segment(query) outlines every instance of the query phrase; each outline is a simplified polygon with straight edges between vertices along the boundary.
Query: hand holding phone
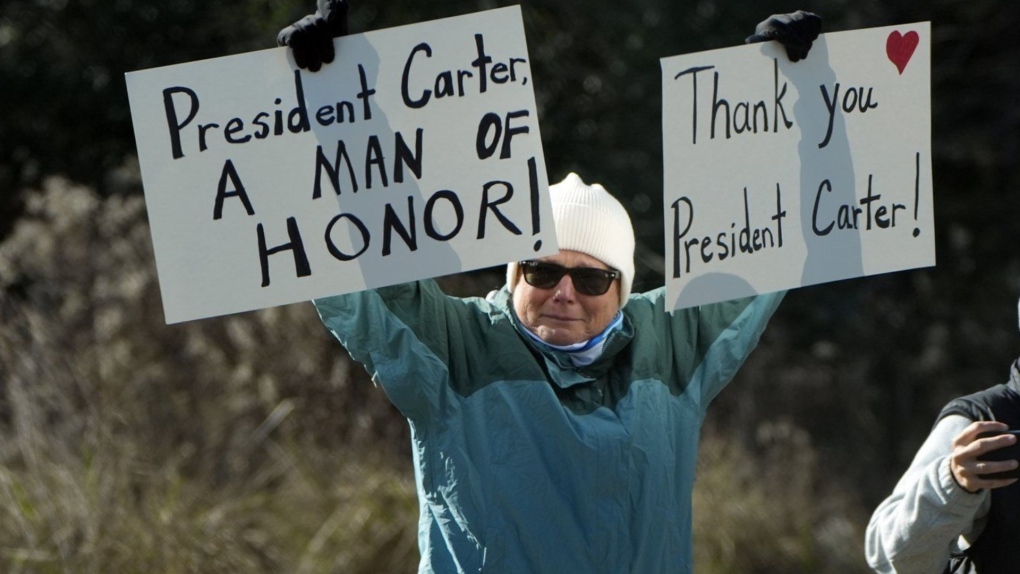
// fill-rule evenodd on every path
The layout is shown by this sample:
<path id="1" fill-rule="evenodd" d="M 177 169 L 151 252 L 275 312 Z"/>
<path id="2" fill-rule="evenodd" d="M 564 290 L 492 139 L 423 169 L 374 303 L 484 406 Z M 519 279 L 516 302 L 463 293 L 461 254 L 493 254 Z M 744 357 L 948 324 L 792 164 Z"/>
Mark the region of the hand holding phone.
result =
<path id="1" fill-rule="evenodd" d="M 1003 434 L 1013 434 L 1018 440 L 1011 445 L 991 450 L 978 457 L 977 460 L 984 462 L 994 462 L 1010 460 L 1016 460 L 1020 461 L 1020 430 L 1009 430 L 1001 432 L 984 432 L 977 435 L 978 439 L 990 438 L 999 436 Z M 1006 471 L 978 475 L 983 479 L 991 480 L 1020 478 L 1020 465 L 1017 468 Z"/>

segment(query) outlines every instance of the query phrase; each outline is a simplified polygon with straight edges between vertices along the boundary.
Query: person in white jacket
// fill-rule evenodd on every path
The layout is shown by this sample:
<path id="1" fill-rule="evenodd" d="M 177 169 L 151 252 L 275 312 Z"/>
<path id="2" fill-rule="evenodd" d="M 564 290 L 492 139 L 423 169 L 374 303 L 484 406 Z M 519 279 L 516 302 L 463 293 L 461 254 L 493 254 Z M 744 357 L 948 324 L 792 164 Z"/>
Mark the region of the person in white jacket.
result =
<path id="1" fill-rule="evenodd" d="M 1004 431 L 1020 429 L 1020 363 L 1019 359 L 1013 363 L 1009 381 L 952 401 L 942 410 L 933 429 L 891 494 L 875 510 L 866 531 L 865 547 L 868 564 L 878 573 L 914 574 L 1020 573 L 1020 486 L 1015 479 L 995 474 L 1012 472 L 1019 467 L 1011 448 L 1017 446 L 1017 437 Z"/>

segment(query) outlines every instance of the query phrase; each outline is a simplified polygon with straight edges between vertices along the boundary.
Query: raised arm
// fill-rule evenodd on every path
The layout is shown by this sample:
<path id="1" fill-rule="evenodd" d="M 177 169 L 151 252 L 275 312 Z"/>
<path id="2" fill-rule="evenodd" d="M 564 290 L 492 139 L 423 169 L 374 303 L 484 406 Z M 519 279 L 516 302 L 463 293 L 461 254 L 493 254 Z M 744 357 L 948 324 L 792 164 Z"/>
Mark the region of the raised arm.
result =
<path id="1" fill-rule="evenodd" d="M 952 552 L 964 549 L 975 541 L 980 534 L 990 503 L 989 489 L 1011 484 L 1014 480 L 984 480 L 978 474 L 1000 471 L 1015 466 L 1014 462 L 979 462 L 976 457 L 1005 445 L 1013 438 L 1007 435 L 990 439 L 977 439 L 980 432 L 1005 430 L 1006 425 L 995 422 L 973 422 L 961 415 L 950 415 L 939 421 L 896 486 L 892 494 L 877 507 L 867 528 L 865 544 L 867 561 L 876 572 L 901 574 L 943 572 Z"/>

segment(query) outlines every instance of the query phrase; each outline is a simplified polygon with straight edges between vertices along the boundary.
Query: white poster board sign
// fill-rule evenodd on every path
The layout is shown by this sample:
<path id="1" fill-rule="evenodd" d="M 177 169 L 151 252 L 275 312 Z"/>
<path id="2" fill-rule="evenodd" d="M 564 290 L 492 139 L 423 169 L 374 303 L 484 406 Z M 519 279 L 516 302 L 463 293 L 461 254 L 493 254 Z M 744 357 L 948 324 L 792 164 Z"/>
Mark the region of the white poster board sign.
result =
<path id="1" fill-rule="evenodd" d="M 544 256 L 557 251 L 529 60 L 519 6 L 345 37 L 337 40 L 337 59 L 315 74 L 297 68 L 288 49 L 279 48 L 130 73 L 127 84 L 165 314 L 168 323 L 252 310 L 502 264 L 515 258 Z"/>
<path id="2" fill-rule="evenodd" d="M 662 59 L 667 304 L 681 308 L 831 281 L 935 265 L 930 141 L 930 24 L 917 24 L 825 34 L 815 42 L 806 61 L 791 63 L 776 41 Z"/>

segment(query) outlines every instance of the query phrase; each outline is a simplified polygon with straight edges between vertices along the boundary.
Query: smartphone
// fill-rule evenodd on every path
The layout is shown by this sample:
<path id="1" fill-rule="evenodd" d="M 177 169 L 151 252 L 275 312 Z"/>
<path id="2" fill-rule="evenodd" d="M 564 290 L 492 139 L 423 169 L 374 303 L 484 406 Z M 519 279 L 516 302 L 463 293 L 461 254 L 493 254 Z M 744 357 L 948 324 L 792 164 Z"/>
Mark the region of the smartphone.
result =
<path id="1" fill-rule="evenodd" d="M 1001 435 L 1002 434 L 1012 434 L 1018 438 L 1017 442 L 1011 445 L 988 452 L 978 458 L 978 460 L 987 461 L 1020 460 L 1020 430 L 1010 430 L 1002 432 L 990 432 L 980 433 L 977 438 L 982 439 Z M 1019 467 L 1009 471 L 979 475 L 984 479 L 999 479 L 1020 478 L 1020 465 Z"/>

